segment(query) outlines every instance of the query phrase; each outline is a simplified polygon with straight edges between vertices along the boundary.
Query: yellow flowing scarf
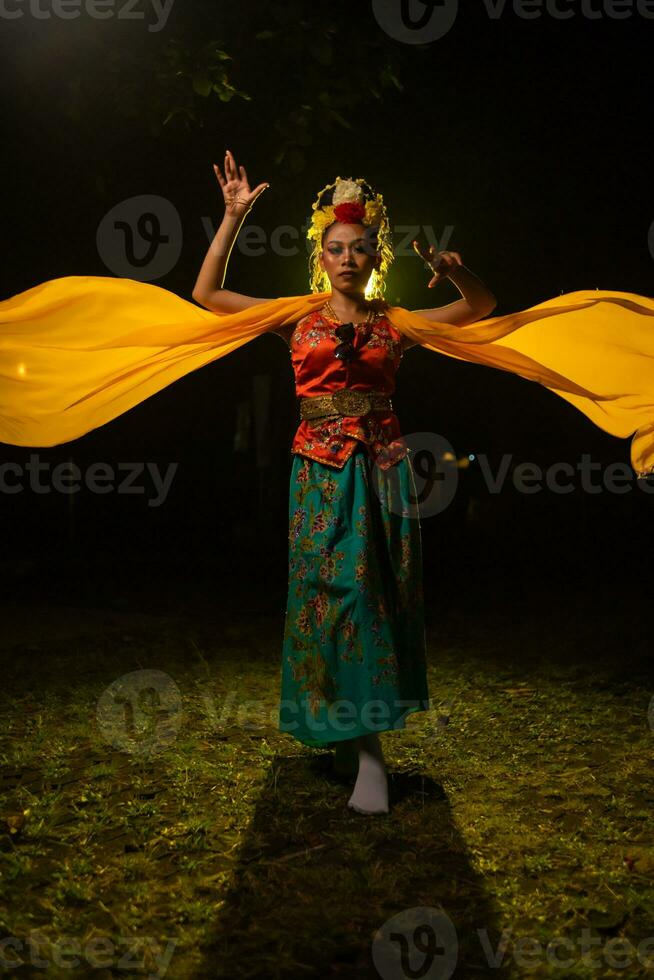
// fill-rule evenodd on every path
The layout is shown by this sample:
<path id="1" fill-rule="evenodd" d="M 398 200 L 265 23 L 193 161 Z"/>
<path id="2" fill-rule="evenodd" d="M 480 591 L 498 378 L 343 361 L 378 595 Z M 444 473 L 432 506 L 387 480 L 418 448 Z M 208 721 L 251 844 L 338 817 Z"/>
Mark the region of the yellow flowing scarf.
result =
<path id="1" fill-rule="evenodd" d="M 73 276 L 50 280 L 0 302 L 0 441 L 11 445 L 47 447 L 71 441 L 108 422 L 190 372 L 233 351 L 268 330 L 294 322 L 323 304 L 329 293 L 315 293 L 269 300 L 236 314 L 222 315 L 207 311 L 161 287 L 129 279 L 88 276 Z M 569 402 L 603 430 L 622 439 L 632 435 L 631 464 L 639 477 L 654 470 L 654 299 L 630 293 L 604 290 L 582 290 L 551 299 L 520 312 L 481 320 L 461 328 L 430 321 L 401 307 L 390 307 L 387 314 L 396 327 L 425 348 L 455 358 L 494 367 L 537 382 Z"/>

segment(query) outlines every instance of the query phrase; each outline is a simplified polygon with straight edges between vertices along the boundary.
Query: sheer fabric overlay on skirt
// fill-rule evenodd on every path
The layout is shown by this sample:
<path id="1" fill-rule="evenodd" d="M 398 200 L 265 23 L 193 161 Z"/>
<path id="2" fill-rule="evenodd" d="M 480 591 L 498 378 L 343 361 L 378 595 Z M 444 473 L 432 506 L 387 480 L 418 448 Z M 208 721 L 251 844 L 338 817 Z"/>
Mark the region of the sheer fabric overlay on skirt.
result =
<path id="1" fill-rule="evenodd" d="M 341 740 L 390 729 L 404 728 L 407 714 L 430 709 L 427 681 L 420 521 L 409 504 L 417 497 L 410 458 L 405 458 L 386 470 L 374 465 L 362 443 L 341 470 L 296 454 L 293 460 L 290 485 L 289 518 L 289 585 L 282 654 L 279 728 L 311 747 L 328 746 Z"/>

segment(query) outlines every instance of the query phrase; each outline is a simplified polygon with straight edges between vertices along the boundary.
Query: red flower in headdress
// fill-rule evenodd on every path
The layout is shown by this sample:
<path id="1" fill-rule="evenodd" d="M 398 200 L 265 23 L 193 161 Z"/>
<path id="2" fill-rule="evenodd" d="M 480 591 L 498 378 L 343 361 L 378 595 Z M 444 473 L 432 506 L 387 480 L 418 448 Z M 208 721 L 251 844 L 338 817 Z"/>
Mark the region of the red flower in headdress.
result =
<path id="1" fill-rule="evenodd" d="M 365 216 L 365 209 L 364 205 L 357 203 L 346 202 L 334 206 L 334 214 L 337 221 L 343 223 L 354 223 L 358 224 L 362 223 Z"/>

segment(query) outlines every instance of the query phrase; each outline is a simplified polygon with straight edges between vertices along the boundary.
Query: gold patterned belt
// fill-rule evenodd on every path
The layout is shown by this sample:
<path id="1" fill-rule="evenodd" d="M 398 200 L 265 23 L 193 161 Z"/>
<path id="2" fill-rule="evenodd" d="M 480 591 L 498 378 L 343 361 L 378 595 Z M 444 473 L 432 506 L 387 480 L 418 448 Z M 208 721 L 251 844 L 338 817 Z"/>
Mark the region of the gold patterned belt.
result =
<path id="1" fill-rule="evenodd" d="M 351 416 L 365 415 L 374 410 L 381 410 L 392 411 L 392 403 L 390 397 L 380 392 L 342 388 L 331 394 L 319 396 L 302 397 L 300 401 L 300 418 L 304 420 L 336 415 Z"/>

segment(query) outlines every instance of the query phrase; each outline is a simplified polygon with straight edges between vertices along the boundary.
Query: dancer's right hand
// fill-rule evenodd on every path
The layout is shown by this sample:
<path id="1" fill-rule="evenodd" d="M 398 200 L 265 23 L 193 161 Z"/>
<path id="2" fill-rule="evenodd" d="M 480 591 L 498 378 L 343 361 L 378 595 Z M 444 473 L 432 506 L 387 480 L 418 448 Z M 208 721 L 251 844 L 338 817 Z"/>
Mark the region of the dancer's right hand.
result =
<path id="1" fill-rule="evenodd" d="M 243 166 L 237 166 L 231 151 L 227 149 L 224 164 L 225 178 L 221 173 L 220 168 L 215 164 L 213 165 L 216 176 L 222 190 L 225 203 L 226 213 L 236 216 L 241 216 L 245 214 L 260 195 L 270 185 L 264 182 L 258 185 L 254 190 L 250 190 L 247 174 Z"/>

